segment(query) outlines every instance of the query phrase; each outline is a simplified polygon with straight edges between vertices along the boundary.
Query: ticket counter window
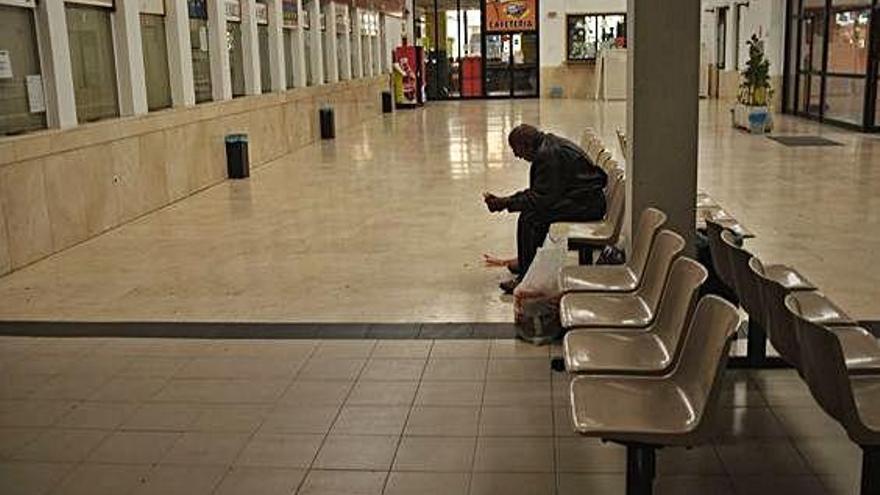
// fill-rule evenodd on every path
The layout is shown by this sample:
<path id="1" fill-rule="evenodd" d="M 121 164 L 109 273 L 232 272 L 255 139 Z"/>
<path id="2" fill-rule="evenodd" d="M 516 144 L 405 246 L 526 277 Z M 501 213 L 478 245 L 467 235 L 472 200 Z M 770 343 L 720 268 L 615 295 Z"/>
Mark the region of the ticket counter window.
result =
<path id="1" fill-rule="evenodd" d="M 227 21 L 227 46 L 229 53 L 229 64 L 232 92 L 232 97 L 240 97 L 246 95 L 245 85 L 242 36 L 241 23 L 236 21 Z"/>
<path id="2" fill-rule="evenodd" d="M 13 135 L 46 128 L 46 117 L 43 90 L 34 19 L 34 11 L 30 8 L 6 6 L 0 6 L 0 135 Z"/>
<path id="3" fill-rule="evenodd" d="M 78 122 L 89 122 L 119 116 L 117 84 L 110 9 L 71 3 L 65 5 L 70 51 L 70 57 Z"/>
<path id="4" fill-rule="evenodd" d="M 212 85 L 210 65 L 209 36 L 207 18 L 196 18 L 190 17 L 190 28 L 191 52 L 192 60 L 193 78 L 195 97 L 196 102 L 199 103 L 212 100 Z"/>
<path id="5" fill-rule="evenodd" d="M 166 40 L 165 17 L 161 15 L 141 14 L 140 18 L 142 37 L 142 43 L 148 107 L 151 111 L 170 107 L 172 103 Z"/>

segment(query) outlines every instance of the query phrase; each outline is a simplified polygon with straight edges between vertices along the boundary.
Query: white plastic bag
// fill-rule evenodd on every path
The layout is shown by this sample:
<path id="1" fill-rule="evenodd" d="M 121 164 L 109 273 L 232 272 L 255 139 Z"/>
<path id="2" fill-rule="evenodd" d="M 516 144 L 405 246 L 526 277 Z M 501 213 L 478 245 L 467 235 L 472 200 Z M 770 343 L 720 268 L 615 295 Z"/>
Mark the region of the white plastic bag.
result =
<path id="1" fill-rule="evenodd" d="M 514 291 L 514 310 L 518 337 L 537 345 L 547 344 L 559 338 L 563 331 L 559 322 L 558 308 L 562 292 L 559 280 L 559 273 L 565 262 L 566 256 L 565 244 L 555 242 L 548 236 L 543 246 L 539 249 L 528 271 L 521 282 Z"/>
<path id="2" fill-rule="evenodd" d="M 522 297 L 550 297 L 559 296 L 562 292 L 559 283 L 559 273 L 565 262 L 566 256 L 565 244 L 554 242 L 548 235 L 543 246 L 539 248 L 533 261 L 523 279 L 514 291 L 515 298 Z"/>

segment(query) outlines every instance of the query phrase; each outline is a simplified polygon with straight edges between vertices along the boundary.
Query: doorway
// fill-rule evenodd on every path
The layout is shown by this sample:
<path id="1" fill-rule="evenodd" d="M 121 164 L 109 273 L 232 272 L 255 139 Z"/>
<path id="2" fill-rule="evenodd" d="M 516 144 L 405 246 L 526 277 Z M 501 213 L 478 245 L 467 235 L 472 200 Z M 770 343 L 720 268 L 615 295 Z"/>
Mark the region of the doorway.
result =
<path id="1" fill-rule="evenodd" d="M 490 34 L 486 35 L 486 96 L 495 97 L 538 96 L 538 65 L 537 50 L 538 42 L 536 33 L 515 32 Z"/>
<path id="2" fill-rule="evenodd" d="M 448 100 L 452 99 L 534 97 L 539 95 L 539 61 L 537 29 L 509 32 L 485 32 L 487 3 L 498 3 L 498 0 L 415 0 L 413 20 L 414 45 L 424 48 L 426 63 L 425 85 L 428 100 Z M 510 4 L 524 4 L 523 14 L 536 17 L 536 0 L 506 0 Z M 512 15 L 518 15 L 517 9 L 511 9 Z"/>

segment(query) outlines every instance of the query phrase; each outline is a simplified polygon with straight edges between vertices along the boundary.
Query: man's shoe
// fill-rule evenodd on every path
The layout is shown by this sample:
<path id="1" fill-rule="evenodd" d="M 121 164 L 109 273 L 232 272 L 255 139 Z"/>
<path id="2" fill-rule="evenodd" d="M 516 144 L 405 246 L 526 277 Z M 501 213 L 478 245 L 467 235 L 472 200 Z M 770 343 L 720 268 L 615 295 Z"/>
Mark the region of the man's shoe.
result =
<path id="1" fill-rule="evenodd" d="M 499 286 L 505 294 L 513 294 L 514 290 L 520 283 L 520 278 L 514 278 L 500 283 Z"/>
<path id="2" fill-rule="evenodd" d="M 509 272 L 514 275 L 521 275 L 521 273 L 518 262 L 514 262 L 514 263 L 509 264 L 506 266 Z"/>

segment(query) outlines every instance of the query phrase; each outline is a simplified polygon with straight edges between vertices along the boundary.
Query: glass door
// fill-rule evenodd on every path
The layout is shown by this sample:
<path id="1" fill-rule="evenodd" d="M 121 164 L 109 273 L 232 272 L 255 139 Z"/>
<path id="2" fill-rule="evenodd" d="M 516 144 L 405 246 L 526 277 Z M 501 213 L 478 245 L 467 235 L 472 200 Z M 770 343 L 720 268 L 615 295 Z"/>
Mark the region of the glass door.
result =
<path id="1" fill-rule="evenodd" d="M 825 98 L 823 108 L 823 117 L 841 122 L 862 126 L 865 120 L 865 107 L 868 78 L 868 71 L 870 0 L 855 1 L 849 0 L 847 5 L 835 6 L 842 1 L 834 0 L 829 20 L 828 59 L 825 75 Z"/>
<path id="2" fill-rule="evenodd" d="M 825 11 L 824 6 L 808 8 L 805 4 L 801 19 L 801 32 L 800 59 L 798 70 L 799 101 L 797 109 L 798 113 L 816 117 L 821 117 L 821 103 L 822 81 L 821 74 L 823 70 L 824 62 Z"/>
<path id="3" fill-rule="evenodd" d="M 493 34 L 487 35 L 486 40 L 487 63 L 486 68 L 486 96 L 538 96 L 538 36 L 536 32 L 513 33 Z"/>
<path id="4" fill-rule="evenodd" d="M 512 35 L 508 33 L 502 34 L 490 34 L 486 36 L 486 79 L 485 84 L 487 96 L 510 96 L 512 92 L 511 70 L 512 40 Z"/>
<path id="5" fill-rule="evenodd" d="M 516 96 L 538 96 L 538 56 L 537 52 L 538 42 L 536 33 L 531 32 L 529 33 L 515 33 L 512 37 L 512 49 L 511 64 L 513 75 L 513 94 Z"/>

